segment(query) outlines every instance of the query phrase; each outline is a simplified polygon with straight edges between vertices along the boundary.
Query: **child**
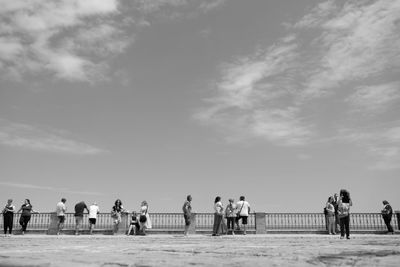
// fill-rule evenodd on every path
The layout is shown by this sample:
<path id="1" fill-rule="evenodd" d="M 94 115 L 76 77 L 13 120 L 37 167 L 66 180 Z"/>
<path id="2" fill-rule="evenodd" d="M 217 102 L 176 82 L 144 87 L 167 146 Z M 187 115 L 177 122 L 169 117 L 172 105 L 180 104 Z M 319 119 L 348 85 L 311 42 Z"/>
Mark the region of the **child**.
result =
<path id="1" fill-rule="evenodd" d="M 136 212 L 134 211 L 133 210 L 131 220 L 127 235 L 131 235 L 130 234 L 133 229 L 133 235 L 136 235 L 137 229 L 138 227 L 139 229 L 139 224 L 137 218 Z"/>

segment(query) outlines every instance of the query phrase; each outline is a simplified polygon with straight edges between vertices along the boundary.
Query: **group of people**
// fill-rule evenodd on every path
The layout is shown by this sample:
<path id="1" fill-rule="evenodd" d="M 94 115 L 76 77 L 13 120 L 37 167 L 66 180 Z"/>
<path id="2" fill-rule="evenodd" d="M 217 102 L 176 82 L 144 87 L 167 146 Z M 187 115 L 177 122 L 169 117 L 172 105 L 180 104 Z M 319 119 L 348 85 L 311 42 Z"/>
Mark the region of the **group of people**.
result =
<path id="1" fill-rule="evenodd" d="M 339 232 L 338 225 L 340 226 L 340 238 L 342 239 L 346 236 L 347 239 L 350 239 L 350 207 L 353 205 L 352 200 L 348 191 L 344 189 L 341 189 L 339 195 L 335 192 L 334 196 L 330 196 L 327 201 L 326 205 L 324 209 L 327 230 L 330 235 L 334 235 Z M 390 206 L 388 201 L 384 200 L 383 203 L 384 207 L 381 212 L 385 223 L 388 229 L 388 233 L 393 234 L 394 232 L 392 226 L 390 224 L 393 212 L 392 207 Z"/>
<path id="2" fill-rule="evenodd" d="M 31 204 L 29 199 L 25 199 L 23 203 L 18 211 L 16 211 L 16 207 L 13 205 L 13 201 L 12 199 L 8 199 L 7 203 L 3 209 L 2 214 L 3 212 L 4 226 L 4 235 L 6 236 L 10 236 L 12 232 L 13 228 L 14 217 L 14 213 L 18 213 L 21 212 L 19 223 L 21 226 L 21 233 L 24 234 L 27 228 L 27 226 L 31 218 L 31 214 L 34 213 L 40 213 L 37 211 L 33 210 L 33 206 Z M 8 230 L 8 235 L 7 233 Z"/>
<path id="3" fill-rule="evenodd" d="M 239 200 L 236 204 L 233 198 L 230 199 L 226 207 L 222 204 L 221 197 L 217 196 L 214 202 L 214 209 L 213 236 L 217 236 L 223 233 L 235 235 L 235 230 L 240 230 L 239 222 L 242 221 L 243 233 L 245 236 L 250 210 L 250 204 L 246 201 L 244 196 L 240 196 Z M 350 239 L 350 208 L 352 205 L 352 200 L 348 191 L 344 189 L 341 189 L 339 195 L 335 192 L 334 196 L 329 197 L 324 210 L 327 230 L 330 235 L 335 235 L 339 230 L 338 226 L 340 226 L 340 239 L 345 238 Z M 21 225 L 21 233 L 24 234 L 31 218 L 31 214 L 40 212 L 34 210 L 32 205 L 29 199 L 25 199 L 19 210 L 17 212 L 12 199 L 8 199 L 7 203 L 3 209 L 4 227 L 4 235 L 7 236 L 11 235 L 13 228 L 14 213 L 22 212 L 18 223 Z M 152 225 L 148 210 L 149 208 L 147 201 L 142 201 L 139 212 L 133 211 L 130 218 L 130 223 L 127 235 L 134 234 L 146 235 L 146 229 L 151 229 Z M 100 212 L 100 209 L 96 202 L 88 207 L 84 201 L 80 201 L 74 206 L 75 228 L 75 234 L 78 235 L 82 225 L 85 210 L 87 211 L 89 222 L 89 231 L 91 235 L 96 224 L 97 216 Z M 120 199 L 117 199 L 114 204 L 111 210 L 111 215 L 113 222 L 113 233 L 117 233 L 122 219 L 122 214 L 129 214 L 130 212 L 124 208 Z M 184 235 L 187 235 L 192 221 L 192 196 L 188 195 L 182 207 L 185 224 Z M 60 202 L 56 204 L 56 213 L 58 218 L 57 229 L 58 236 L 63 229 L 67 210 L 66 199 L 62 198 Z M 384 200 L 381 213 L 389 234 L 395 234 L 391 222 L 393 210 L 388 201 Z"/>
<path id="4" fill-rule="evenodd" d="M 240 230 L 239 223 L 240 219 L 242 221 L 243 229 L 243 234 L 246 235 L 246 229 L 248 221 L 248 217 L 250 212 L 250 204 L 246 201 L 244 196 L 240 196 L 239 200 L 236 204 L 233 198 L 229 199 L 229 202 L 225 209 L 222 203 L 220 196 L 216 196 L 214 203 L 214 213 L 213 236 L 218 236 L 221 232 L 225 232 L 220 228 L 225 228 L 225 223 L 223 219 L 225 216 L 227 223 L 226 222 L 227 229 L 226 233 L 229 234 L 229 231 L 233 236 L 235 233 L 235 224 L 236 226 L 236 230 Z"/>
<path id="5" fill-rule="evenodd" d="M 83 200 L 75 205 L 75 235 L 79 235 L 79 231 L 80 231 L 83 220 L 83 216 L 86 209 L 88 214 L 89 226 L 89 233 L 92 234 L 97 220 L 97 216 L 100 212 L 100 208 L 95 201 L 89 208 Z M 147 201 L 143 201 L 140 208 L 140 212 L 139 216 L 134 210 L 132 213 L 128 235 L 133 231 L 134 234 L 138 233 L 145 234 L 146 229 L 150 229 L 152 227 L 150 217 L 148 211 L 148 205 Z M 124 208 L 120 199 L 117 199 L 114 204 L 111 210 L 111 217 L 113 221 L 113 232 L 114 234 L 118 232 L 120 224 L 122 220 L 122 213 L 129 214 L 130 212 Z M 64 226 L 65 218 L 65 214 L 67 210 L 66 199 L 63 197 L 56 207 L 56 211 L 58 219 L 58 230 L 57 234 L 59 235 L 62 231 Z"/>

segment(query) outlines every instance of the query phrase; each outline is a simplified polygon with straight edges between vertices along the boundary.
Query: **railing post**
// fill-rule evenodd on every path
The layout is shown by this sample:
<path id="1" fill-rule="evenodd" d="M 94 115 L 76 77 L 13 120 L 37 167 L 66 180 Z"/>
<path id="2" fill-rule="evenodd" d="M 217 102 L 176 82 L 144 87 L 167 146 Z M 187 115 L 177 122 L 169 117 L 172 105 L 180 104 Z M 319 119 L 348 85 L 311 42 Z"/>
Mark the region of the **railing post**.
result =
<path id="1" fill-rule="evenodd" d="M 50 214 L 50 222 L 48 226 L 47 234 L 50 235 L 56 235 L 58 232 L 58 226 L 59 220 L 57 216 L 57 213 L 54 212 Z"/>
<path id="2" fill-rule="evenodd" d="M 395 211 L 395 213 L 397 218 L 398 226 L 398 230 L 400 230 L 400 210 L 399 210 Z"/>
<path id="3" fill-rule="evenodd" d="M 192 213 L 191 216 L 191 223 L 189 227 L 188 232 L 190 234 L 195 234 L 196 232 L 196 213 Z"/>
<path id="4" fill-rule="evenodd" d="M 267 233 L 266 228 L 266 213 L 264 212 L 256 212 L 255 215 L 255 222 L 256 234 L 265 234 Z"/>

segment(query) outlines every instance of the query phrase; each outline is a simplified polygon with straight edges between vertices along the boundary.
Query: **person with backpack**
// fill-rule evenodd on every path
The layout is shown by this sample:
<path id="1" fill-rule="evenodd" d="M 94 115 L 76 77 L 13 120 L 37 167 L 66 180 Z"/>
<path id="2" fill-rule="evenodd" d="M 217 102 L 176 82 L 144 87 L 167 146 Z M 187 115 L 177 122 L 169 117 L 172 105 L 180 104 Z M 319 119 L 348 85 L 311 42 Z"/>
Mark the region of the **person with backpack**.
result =
<path id="1" fill-rule="evenodd" d="M 388 230 L 388 234 L 394 234 L 394 231 L 392 226 L 391 225 L 391 221 L 393 212 L 392 208 L 389 203 L 389 202 L 385 200 L 381 203 L 383 203 L 384 207 L 381 212 L 383 218 Z"/>

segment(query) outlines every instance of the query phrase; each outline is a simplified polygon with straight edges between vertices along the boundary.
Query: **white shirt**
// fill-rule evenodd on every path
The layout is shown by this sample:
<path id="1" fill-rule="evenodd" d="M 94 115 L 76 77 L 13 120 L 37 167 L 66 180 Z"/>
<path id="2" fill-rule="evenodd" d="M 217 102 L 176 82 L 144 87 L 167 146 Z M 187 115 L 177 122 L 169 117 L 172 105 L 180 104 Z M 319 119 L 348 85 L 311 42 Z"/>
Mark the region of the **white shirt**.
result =
<path id="1" fill-rule="evenodd" d="M 97 217 L 98 212 L 99 214 L 99 207 L 96 205 L 91 205 L 89 208 L 89 218 L 93 218 L 96 219 Z"/>
<path id="2" fill-rule="evenodd" d="M 236 205 L 238 212 L 240 211 L 240 216 L 249 216 L 249 212 L 248 214 L 250 208 L 250 204 L 246 201 L 238 201 Z"/>
<path id="3" fill-rule="evenodd" d="M 57 216 L 64 216 L 66 211 L 66 206 L 63 202 L 59 202 L 56 207 L 56 210 Z"/>

